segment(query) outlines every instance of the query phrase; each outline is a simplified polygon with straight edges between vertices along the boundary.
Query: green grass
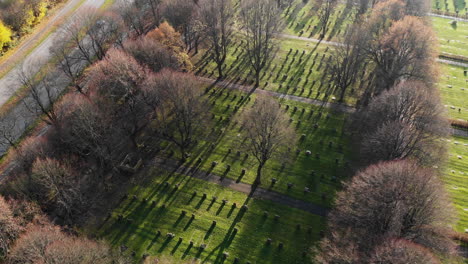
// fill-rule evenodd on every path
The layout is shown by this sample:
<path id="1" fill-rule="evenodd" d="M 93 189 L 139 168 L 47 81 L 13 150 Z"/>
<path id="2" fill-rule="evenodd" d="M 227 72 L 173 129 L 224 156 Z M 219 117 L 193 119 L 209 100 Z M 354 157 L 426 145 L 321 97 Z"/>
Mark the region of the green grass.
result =
<path id="1" fill-rule="evenodd" d="M 454 228 L 458 231 L 463 232 L 468 228 L 468 138 L 458 137 L 453 137 L 448 142 L 450 150 L 448 160 L 443 179 L 446 184 L 448 192 L 450 193 L 453 203 L 457 211 L 459 220 L 457 226 Z"/>
<path id="2" fill-rule="evenodd" d="M 431 18 L 434 30 L 438 37 L 440 48 L 441 53 L 453 54 L 463 56 L 468 58 L 468 22 L 464 22 L 458 21 L 456 26 L 453 26 L 449 23 L 453 20 L 435 17 Z"/>
<path id="3" fill-rule="evenodd" d="M 324 75 L 327 61 L 329 58 L 333 47 L 308 41 L 292 39 L 281 39 L 278 51 L 275 57 L 263 72 L 260 84 L 260 88 L 285 94 L 320 100 L 333 101 L 337 95 L 330 91 Z M 248 59 L 242 52 L 240 48 L 233 47 L 227 59 L 224 75 L 227 76 L 226 81 L 234 82 L 245 85 L 253 85 L 254 76 L 250 72 L 250 68 Z M 200 55 L 193 58 L 197 67 L 196 71 L 201 75 L 212 78 L 217 78 L 216 64 L 211 61 L 206 61 L 201 52 Z M 356 95 L 348 93 L 345 97 L 345 104 L 353 105 L 356 101 Z"/>
<path id="4" fill-rule="evenodd" d="M 464 75 L 464 68 L 445 64 L 440 64 L 441 75 L 440 80 L 438 84 L 440 89 L 443 103 L 446 107 L 447 112 L 451 118 L 458 119 L 468 120 L 468 75 Z"/>
<path id="5" fill-rule="evenodd" d="M 464 0 L 432 0 L 432 9 L 434 10 L 438 10 L 451 13 L 451 15 L 456 15 L 456 10 L 460 10 L 459 15 L 463 15 L 467 14 L 467 12 L 465 8 L 467 8 L 468 6 Z"/>
<path id="6" fill-rule="evenodd" d="M 352 162 L 352 154 L 349 147 L 348 137 L 341 134 L 345 116 L 342 114 L 332 113 L 327 109 L 320 110 L 318 106 L 282 100 L 282 109 L 289 105 L 288 113 L 292 120 L 291 126 L 296 128 L 299 140 L 297 146 L 292 146 L 287 159 L 278 157 L 269 161 L 264 169 L 262 177 L 262 187 L 271 189 L 271 179 L 275 178 L 279 181 L 272 189 L 278 192 L 286 194 L 295 198 L 324 205 L 329 207 L 334 193 L 339 186 L 338 180 L 348 176 L 345 162 Z M 191 151 L 192 155 L 186 164 L 196 164 L 199 157 L 203 160 L 200 166 L 202 170 L 249 184 L 253 184 L 256 174 L 256 167 L 257 163 L 254 157 L 246 155 L 239 146 L 242 139 L 240 124 L 236 119 L 244 109 L 253 103 L 254 95 L 250 101 L 246 100 L 248 94 L 237 91 L 222 91 L 218 89 L 210 98 L 211 103 L 215 105 L 212 111 L 215 116 L 213 121 L 216 125 L 215 132 L 211 131 L 206 140 L 202 141 Z M 295 184 L 292 189 L 287 189 L 287 183 Z M 306 194 L 303 192 L 305 187 L 309 188 L 311 192 Z M 218 165 L 212 168 L 212 162 L 217 161 Z M 313 155 L 306 155 L 307 150 L 311 151 Z M 242 176 L 242 169 L 246 169 L 246 174 Z M 235 106 L 240 106 L 239 110 L 235 111 Z M 240 101 L 241 96 L 244 96 L 244 102 Z M 225 171 L 229 164 L 231 170 Z M 298 108 L 294 114 L 294 107 Z M 304 140 L 300 139 L 304 134 Z"/>
<path id="7" fill-rule="evenodd" d="M 316 5 L 315 1 L 309 1 L 305 6 L 302 0 L 297 0 L 290 9 L 286 9 L 283 15 L 285 20 L 286 27 L 285 28 L 284 33 L 298 36 L 314 38 L 319 38 L 321 32 L 319 17 L 317 11 L 313 6 Z M 330 24 L 325 37 L 328 40 L 335 40 L 343 33 L 346 25 L 351 24 L 353 12 L 343 4 L 339 4 L 334 10 L 330 18 Z"/>
<path id="8" fill-rule="evenodd" d="M 204 181 L 180 175 L 172 175 L 167 172 L 153 170 L 150 173 L 153 179 L 135 187 L 129 193 L 129 198 L 124 200 L 98 232 L 99 235 L 116 247 L 123 245 L 129 247 L 125 254 L 135 251 L 137 260 L 144 254 L 155 256 L 170 256 L 175 263 L 179 263 L 197 258 L 206 263 L 233 263 L 234 258 L 239 258 L 240 263 L 286 263 L 310 263 L 310 249 L 318 239 L 320 231 L 324 226 L 324 220 L 320 217 L 301 211 L 262 200 L 248 199 L 247 195 Z M 248 209 L 245 213 L 240 207 L 247 202 Z M 221 259 L 224 252 L 229 254 L 225 262 Z M 172 239 L 166 238 L 168 233 L 172 233 L 176 236 Z M 279 242 L 284 244 L 283 250 L 278 249 Z M 205 244 L 206 248 L 200 252 L 200 244 Z M 268 238 L 272 239 L 271 245 L 265 245 Z M 223 198 L 227 200 L 226 205 L 222 205 Z M 191 214 L 195 214 L 195 219 L 191 221 Z M 182 215 L 182 210 L 187 211 L 186 216 Z M 215 227 L 211 226 L 213 221 L 217 221 Z M 119 215 L 123 216 L 124 220 L 118 220 Z M 275 221 L 275 215 L 280 216 L 279 220 Z M 179 188 L 175 190 L 175 184 L 180 184 Z M 166 180 L 171 186 L 163 185 Z M 202 194 L 207 194 L 207 198 L 203 199 Z M 137 200 L 133 200 L 133 195 L 138 196 Z M 264 211 L 268 211 L 268 216 L 264 216 Z M 303 251 L 307 252 L 307 256 L 303 257 Z M 237 203 L 237 207 L 233 208 L 233 203 Z M 189 246 L 191 240 L 194 246 Z M 155 206 L 150 205 L 154 200 Z M 146 198 L 149 202 L 142 202 Z M 126 220 L 133 219 L 132 223 Z M 161 235 L 156 235 L 159 230 Z M 216 201 L 212 200 L 215 195 Z"/>

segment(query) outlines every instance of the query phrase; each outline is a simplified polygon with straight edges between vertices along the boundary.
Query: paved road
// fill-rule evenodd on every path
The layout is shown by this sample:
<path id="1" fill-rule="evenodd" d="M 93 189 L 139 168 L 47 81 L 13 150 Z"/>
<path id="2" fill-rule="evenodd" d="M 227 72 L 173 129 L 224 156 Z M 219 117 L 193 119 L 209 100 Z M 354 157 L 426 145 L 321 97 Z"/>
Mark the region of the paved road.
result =
<path id="1" fill-rule="evenodd" d="M 7 69 L 13 63 L 17 66 L 8 72 L 4 77 L 0 79 L 0 105 L 2 105 L 9 100 L 9 99 L 21 86 L 18 80 L 18 75 L 23 64 L 28 66 L 28 70 L 34 71 L 33 73 L 37 72 L 51 57 L 49 50 L 53 43 L 54 38 L 56 37 L 56 33 L 51 34 L 38 46 L 23 59 L 17 62 L 17 58 L 22 56 L 20 55 L 36 45 L 36 42 L 46 33 L 47 29 L 53 26 L 60 21 L 68 19 L 70 17 L 69 13 L 78 5 L 81 0 L 69 0 L 63 8 L 58 12 L 55 15 L 48 23 L 41 32 L 37 32 L 33 37 L 29 38 L 27 42 L 22 44 L 20 48 L 5 61 L 0 66 L 0 71 Z M 76 13 L 87 8 L 98 8 L 104 4 L 105 0 L 86 0 L 80 7 L 75 10 Z"/>

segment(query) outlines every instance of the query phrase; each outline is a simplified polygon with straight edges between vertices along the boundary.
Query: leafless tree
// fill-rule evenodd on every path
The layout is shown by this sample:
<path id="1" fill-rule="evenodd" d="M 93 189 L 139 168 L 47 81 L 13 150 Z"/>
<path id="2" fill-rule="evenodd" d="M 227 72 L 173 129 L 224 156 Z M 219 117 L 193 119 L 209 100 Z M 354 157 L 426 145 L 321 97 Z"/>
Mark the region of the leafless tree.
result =
<path id="1" fill-rule="evenodd" d="M 19 235 L 22 229 L 18 222 L 15 218 L 12 210 L 9 204 L 4 198 L 0 196 L 0 259 L 1 259 L 8 255 L 10 247 Z"/>
<path id="2" fill-rule="evenodd" d="M 274 0 L 247 0 L 241 2 L 240 17 L 243 28 L 242 32 L 244 36 L 244 45 L 249 61 L 249 63 L 255 75 L 256 85 L 258 87 L 260 80 L 261 73 L 275 55 L 276 47 L 275 34 L 279 32 L 282 24 L 281 17 L 281 12 Z"/>
<path id="3" fill-rule="evenodd" d="M 349 88 L 353 86 L 357 82 L 364 67 L 365 59 L 365 51 L 360 42 L 362 39 L 362 28 L 357 25 L 352 27 L 346 34 L 342 42 L 343 44 L 338 46 L 331 52 L 332 56 L 330 67 L 328 67 L 327 75 L 330 82 L 333 86 L 333 90 L 339 91 L 339 101 L 342 102 Z"/>
<path id="4" fill-rule="evenodd" d="M 57 62 L 58 68 L 67 76 L 70 81 L 71 85 L 81 94 L 85 94 L 84 88 L 80 82 L 80 77 L 86 62 L 87 61 L 83 60 L 79 53 L 72 44 L 72 42 L 60 35 L 55 39 L 50 51 L 52 55 Z"/>
<path id="5" fill-rule="evenodd" d="M 116 263 L 123 264 L 132 263 L 127 259 L 117 256 L 110 247 L 102 242 L 97 242 L 84 238 L 71 236 L 64 233 L 57 227 L 49 224 L 43 225 L 31 225 L 19 238 L 13 249 L 7 263 L 12 264 L 56 263 L 78 263 L 89 264 L 93 263 L 97 264 Z"/>
<path id="6" fill-rule="evenodd" d="M 422 246 L 406 240 L 402 239 L 390 239 L 374 250 L 368 262 L 370 264 L 405 264 L 409 263 L 418 264 L 440 264 L 441 262 L 431 251 L 426 248 Z"/>
<path id="7" fill-rule="evenodd" d="M 380 163 L 369 167 L 357 173 L 337 196 L 336 205 L 328 217 L 329 232 L 326 236 L 328 243 L 337 247 L 348 246 L 351 242 L 356 246 L 354 250 L 358 255 L 358 259 L 366 259 L 367 254 L 375 249 L 379 251 L 378 247 L 388 239 L 403 239 L 427 248 L 435 252 L 447 254 L 452 253 L 455 245 L 444 231 L 445 227 L 452 222 L 453 213 L 443 185 L 438 176 L 431 169 L 419 167 L 415 162 L 405 160 Z M 326 247 L 322 247 L 321 258 L 327 260 L 329 255 L 337 251 L 328 251 Z M 364 261 L 356 263 L 367 263 Z"/>
<path id="8" fill-rule="evenodd" d="M 48 158 L 46 159 L 39 159 L 35 161 L 32 168 L 31 181 L 29 184 L 29 193 L 30 197 L 36 200 L 41 204 L 56 212 L 60 216 L 66 219 L 70 219 L 82 210 L 83 200 L 81 189 L 81 184 L 77 173 L 68 165 L 53 159 Z"/>
<path id="9" fill-rule="evenodd" d="M 123 21 L 126 27 L 128 32 L 132 35 L 138 36 L 142 36 L 151 30 L 154 25 L 153 21 L 148 19 L 147 15 L 144 11 L 142 5 L 145 5 L 141 2 L 149 1 L 154 2 L 157 0 L 144 0 L 140 1 L 122 0 L 119 4 L 116 10 L 119 14 Z"/>
<path id="10" fill-rule="evenodd" d="M 77 59 L 85 61 L 92 65 L 95 57 L 100 60 L 104 57 L 107 50 L 115 43 L 121 43 L 123 36 L 123 22 L 115 13 L 103 13 L 94 9 L 86 9 L 75 16 L 72 23 L 67 24 L 60 29 L 64 39 L 68 40 L 69 42 L 68 46 L 75 47 L 79 51 Z"/>
<path id="11" fill-rule="evenodd" d="M 211 54 L 214 61 L 216 62 L 218 71 L 218 77 L 223 79 L 223 68 L 230 47 L 232 43 L 233 33 L 234 16 L 232 2 L 231 0 L 204 0 L 200 2 L 201 9 L 200 12 L 200 19 L 202 23 L 204 33 L 208 40 Z"/>
<path id="12" fill-rule="evenodd" d="M 382 160 L 404 159 L 410 157 L 417 158 L 421 163 L 428 164 L 435 163 L 443 158 L 444 143 L 439 139 L 448 136 L 448 122 L 445 116 L 443 107 L 441 106 L 439 96 L 435 90 L 418 81 L 407 81 L 373 99 L 368 107 L 361 109 L 354 119 L 362 136 L 361 147 L 362 159 L 370 163 Z"/>
<path id="13" fill-rule="evenodd" d="M 203 92 L 197 80 L 193 75 L 175 72 L 168 70 L 163 70 L 154 77 L 153 85 L 161 91 L 163 99 L 163 105 L 160 107 L 156 116 L 156 132 L 160 137 L 173 143 L 178 147 L 181 153 L 181 160 L 184 161 L 188 157 L 187 152 L 194 143 L 206 130 L 209 123 L 209 105 L 202 96 Z"/>
<path id="14" fill-rule="evenodd" d="M 430 85 L 435 81 L 433 76 L 437 76 L 434 62 L 436 54 L 434 51 L 435 44 L 434 42 L 435 38 L 431 29 L 419 18 L 406 16 L 401 20 L 394 22 L 387 32 L 374 41 L 366 48 L 372 65 L 374 65 L 373 73 L 375 82 L 368 89 L 364 94 L 362 102 L 366 103 L 369 99 L 385 90 L 389 89 L 402 80 L 420 80 Z"/>
<path id="15" fill-rule="evenodd" d="M 253 106 L 242 114 L 241 119 L 243 123 L 243 129 L 246 140 L 242 143 L 243 147 L 257 159 L 258 163 L 257 173 L 255 183 L 258 186 L 261 182 L 262 170 L 267 162 L 272 158 L 281 156 L 288 147 L 294 146 L 296 137 L 294 129 L 289 124 L 289 119 L 287 114 L 280 109 L 278 102 L 273 99 L 265 97 L 259 97 Z"/>
<path id="16" fill-rule="evenodd" d="M 167 20 L 177 31 L 182 33 L 184 42 L 188 51 L 198 47 L 198 41 L 200 37 L 200 26 L 198 22 L 199 8 L 195 2 L 191 0 L 172 0 L 170 1 L 166 1 L 163 8 L 164 12 L 164 16 Z"/>
<path id="17" fill-rule="evenodd" d="M 165 68 L 169 68 L 175 70 L 180 70 L 184 68 L 178 56 L 174 50 L 167 47 L 163 44 L 156 40 L 149 37 L 142 37 L 135 40 L 129 40 L 124 43 L 124 47 L 125 51 L 131 55 L 141 64 L 146 66 L 154 72 L 158 72 Z"/>
<path id="18" fill-rule="evenodd" d="M 320 39 L 324 38 L 328 30 L 330 22 L 330 19 L 334 11 L 336 6 L 339 2 L 335 0 L 321 0 L 321 4 L 320 9 L 318 14 L 319 16 L 320 26 L 321 30 Z"/>
<path id="19" fill-rule="evenodd" d="M 43 121 L 50 125 L 59 126 L 57 113 L 55 111 L 54 105 L 56 100 L 59 95 L 59 91 L 57 87 L 57 81 L 56 72 L 53 72 L 52 69 L 47 70 L 45 75 L 40 72 L 36 75 L 37 65 L 31 64 L 33 65 L 22 65 L 17 77 L 22 86 L 27 89 L 28 95 L 23 99 L 23 103 L 30 112 L 34 114 L 40 114 Z M 42 63 L 38 62 L 38 66 Z"/>
<path id="20" fill-rule="evenodd" d="M 0 144 L 4 149 L 8 149 L 10 147 L 16 148 L 18 143 L 18 137 L 16 132 L 20 121 L 16 118 L 12 118 L 4 117 L 0 121 Z"/>

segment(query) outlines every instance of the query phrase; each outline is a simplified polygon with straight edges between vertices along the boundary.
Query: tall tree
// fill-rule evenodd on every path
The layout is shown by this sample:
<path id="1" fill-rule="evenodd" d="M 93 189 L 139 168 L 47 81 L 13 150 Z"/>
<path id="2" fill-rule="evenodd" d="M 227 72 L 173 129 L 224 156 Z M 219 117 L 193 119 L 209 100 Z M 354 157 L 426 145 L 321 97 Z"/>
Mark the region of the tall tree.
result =
<path id="1" fill-rule="evenodd" d="M 273 99 L 265 97 L 259 97 L 253 106 L 242 114 L 241 119 L 243 123 L 243 129 L 246 139 L 242 144 L 244 148 L 256 158 L 258 163 L 257 172 L 255 183 L 257 185 L 261 183 L 262 170 L 267 162 L 273 157 L 282 155 L 288 147 L 294 146 L 296 137 L 294 129 L 289 124 L 289 119 L 287 114 L 280 109 L 278 102 Z"/>
<path id="2" fill-rule="evenodd" d="M 277 3 L 273 0 L 247 0 L 241 2 L 240 16 L 243 28 L 242 32 L 244 35 L 244 47 L 247 53 L 249 63 L 255 75 L 256 85 L 258 87 L 260 83 L 260 77 L 262 72 L 274 56 L 275 55 L 276 47 L 275 34 L 279 32 L 282 24 L 281 21 L 281 10 L 277 7 Z"/>
<path id="3" fill-rule="evenodd" d="M 349 88 L 353 86 L 358 81 L 360 73 L 362 72 L 365 61 L 365 51 L 360 42 L 362 39 L 362 28 L 358 25 L 351 27 L 350 31 L 348 31 L 343 39 L 342 44 L 334 48 L 332 52 L 332 59 L 329 67 L 327 73 L 328 78 L 333 87 L 333 89 L 339 93 L 339 101 L 342 102 Z"/>
<path id="4" fill-rule="evenodd" d="M 335 207 L 329 215 L 328 220 L 329 230 L 324 241 L 321 245 L 321 252 L 318 256 L 319 263 L 365 263 L 370 251 L 378 252 L 382 249 L 377 248 L 381 242 L 387 239 L 404 239 L 440 254 L 452 254 L 455 244 L 444 231 L 452 221 L 452 211 L 443 184 L 436 173 L 430 169 L 420 167 L 414 162 L 402 160 L 380 163 L 369 167 L 357 173 L 347 185 L 344 190 L 338 194 Z M 354 252 L 361 261 L 353 262 L 343 262 L 339 252 L 341 248 L 345 249 L 351 244 L 355 245 Z M 334 258 L 336 262 L 329 262 Z M 347 254 L 341 256 L 347 258 Z"/>
<path id="5" fill-rule="evenodd" d="M 432 30 L 419 18 L 406 16 L 401 20 L 394 22 L 387 32 L 374 41 L 367 47 L 370 60 L 374 66 L 373 72 L 375 82 L 364 95 L 363 102 L 368 102 L 367 100 L 385 90 L 389 89 L 403 80 L 419 80 L 429 84 L 434 82 L 434 76 L 437 76 L 434 64 L 436 55 L 435 50 L 435 38 Z"/>
<path id="6" fill-rule="evenodd" d="M 216 62 L 218 71 L 218 77 L 223 79 L 223 67 L 230 47 L 232 42 L 233 33 L 234 13 L 233 14 L 232 0 L 203 0 L 200 4 L 201 8 L 200 13 L 200 19 L 202 23 L 204 33 L 208 40 L 212 57 L 215 62 Z"/>
<path id="7" fill-rule="evenodd" d="M 319 16 L 320 26 L 321 30 L 320 39 L 324 38 L 328 30 L 330 22 L 330 19 L 333 13 L 338 2 L 337 0 L 322 0 L 321 3 L 320 9 L 318 14 Z"/>
<path id="8" fill-rule="evenodd" d="M 163 104 L 158 110 L 156 117 L 156 132 L 160 137 L 173 143 L 179 148 L 181 156 L 181 161 L 185 161 L 188 156 L 188 151 L 198 139 L 207 130 L 209 109 L 209 105 L 202 96 L 203 92 L 196 78 L 190 74 L 174 72 L 169 70 L 163 70 L 153 78 L 152 85 L 161 91 Z"/>
<path id="9" fill-rule="evenodd" d="M 371 163 L 383 160 L 403 159 L 412 157 L 425 164 L 432 164 L 440 160 L 443 156 L 444 145 L 440 138 L 448 136 L 448 122 L 446 118 L 444 109 L 441 105 L 437 92 L 423 83 L 415 81 L 407 81 L 373 99 L 367 107 L 360 110 L 355 116 L 355 124 L 359 126 L 359 132 L 362 136 L 361 143 L 361 160 Z"/>

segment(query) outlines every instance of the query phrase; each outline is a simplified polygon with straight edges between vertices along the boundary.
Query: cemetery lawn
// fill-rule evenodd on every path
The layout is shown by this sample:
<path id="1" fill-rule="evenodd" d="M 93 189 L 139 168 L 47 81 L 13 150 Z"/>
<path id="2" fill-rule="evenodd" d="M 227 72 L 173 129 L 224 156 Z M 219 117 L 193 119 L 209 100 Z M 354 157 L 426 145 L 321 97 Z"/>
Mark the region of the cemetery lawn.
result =
<path id="1" fill-rule="evenodd" d="M 284 14 L 285 26 L 284 33 L 304 37 L 315 38 L 319 39 L 321 32 L 320 23 L 316 8 L 313 7 L 317 2 L 310 1 L 306 4 L 301 0 L 296 0 L 290 9 L 285 10 Z M 334 11 L 330 18 L 330 24 L 324 40 L 337 40 L 345 31 L 346 26 L 352 23 L 353 16 L 353 12 L 343 4 L 339 4 L 334 10 Z"/>
<path id="2" fill-rule="evenodd" d="M 440 89 L 443 103 L 448 113 L 450 118 L 457 119 L 468 120 L 468 75 L 465 75 L 464 72 L 465 68 L 462 67 L 444 64 L 440 63 L 440 68 L 441 74 L 439 84 Z"/>
<path id="3" fill-rule="evenodd" d="M 463 56 L 468 58 L 468 22 L 464 22 L 458 21 L 456 26 L 453 26 L 449 23 L 453 20 L 443 18 L 435 17 L 431 17 L 433 25 L 434 30 L 437 35 L 439 42 L 440 46 L 440 50 L 442 54 L 446 53 Z"/>
<path id="4" fill-rule="evenodd" d="M 332 113 L 330 109 L 320 107 L 304 103 L 281 99 L 282 109 L 286 110 L 286 105 L 290 106 L 287 112 L 291 117 L 291 125 L 297 129 L 298 144 L 291 147 L 290 152 L 283 157 L 278 157 L 271 159 L 263 170 L 261 187 L 270 188 L 275 191 L 286 194 L 294 198 L 329 207 L 335 192 L 340 186 L 339 180 L 349 176 L 349 169 L 347 163 L 352 164 L 353 157 L 348 136 L 343 134 L 344 119 L 346 115 L 342 113 Z M 215 104 L 212 110 L 214 115 L 215 131 L 210 131 L 208 138 L 202 141 L 192 150 L 190 159 L 186 162 L 186 166 L 196 166 L 200 169 L 214 174 L 241 182 L 252 184 L 255 180 L 257 165 L 256 159 L 252 156 L 246 157 L 246 153 L 240 147 L 243 138 L 239 118 L 241 112 L 252 105 L 255 100 L 255 93 L 247 100 L 247 93 L 225 88 L 213 88 L 209 93 L 211 104 Z M 279 181 L 272 187 L 271 183 L 274 177 Z M 287 183 L 293 183 L 293 187 L 288 189 Z M 172 158 L 179 158 L 178 150 L 174 149 L 177 156 Z M 304 192 L 306 187 L 310 189 L 309 193 Z M 216 166 L 212 168 L 212 162 L 217 162 Z M 307 155 L 305 151 L 311 151 L 311 155 Z M 197 161 L 200 157 L 202 161 L 200 165 Z M 241 173 L 245 168 L 245 176 Z"/>
<path id="5" fill-rule="evenodd" d="M 454 205 L 458 214 L 458 221 L 455 229 L 460 232 L 464 232 L 468 227 L 468 138 L 460 137 L 453 137 L 447 142 L 450 151 L 449 153 L 448 162 L 444 171 L 443 178 Z"/>
<path id="6" fill-rule="evenodd" d="M 280 93 L 325 101 L 333 101 L 333 98 L 339 96 L 331 91 L 325 79 L 324 74 L 327 60 L 329 59 L 332 46 L 301 40 L 282 38 L 278 52 L 276 56 L 263 72 L 259 88 Z M 254 84 L 254 75 L 249 73 L 250 69 L 246 55 L 241 53 L 241 49 L 235 50 L 239 43 L 232 48 L 230 53 L 227 59 L 224 73 L 226 81 L 248 86 Z M 216 64 L 212 61 L 206 61 L 202 51 L 198 56 L 193 57 L 196 67 L 196 71 L 198 75 L 214 79 L 218 77 L 216 68 Z M 352 93 L 350 88 L 350 92 L 345 97 L 345 104 L 350 105 L 355 105 L 357 95 Z M 236 59 L 239 54 L 239 60 Z"/>
<path id="7" fill-rule="evenodd" d="M 320 232 L 324 227 L 324 219 L 318 216 L 260 199 L 249 199 L 246 194 L 233 191 L 215 184 L 182 175 L 173 174 L 154 168 L 144 172 L 149 179 L 131 189 L 128 196 L 112 214 L 98 231 L 98 235 L 117 248 L 123 245 L 129 248 L 123 253 L 129 256 L 133 250 L 136 254 L 135 260 L 141 260 L 143 253 L 152 256 L 170 256 L 174 264 L 198 258 L 204 263 L 233 263 L 235 258 L 239 258 L 239 263 L 291 263 L 311 264 L 310 248 L 318 241 Z M 246 203 L 249 209 L 245 212 L 240 207 Z M 227 259 L 223 262 L 223 253 L 228 253 Z M 168 232 L 175 235 L 172 239 L 167 237 Z M 271 238 L 271 245 L 266 244 L 267 238 Z M 206 245 L 205 250 L 199 250 L 202 244 Z M 284 243 L 282 250 L 278 248 L 280 243 Z M 222 199 L 228 200 L 224 206 Z M 274 220 L 276 215 L 280 216 L 278 220 Z M 192 213 L 196 217 L 191 221 Z M 180 184 L 176 190 L 175 184 Z M 203 199 L 203 193 L 208 196 Z M 167 180 L 169 186 L 164 185 Z M 217 197 L 215 202 L 212 197 Z M 132 198 L 135 194 L 137 199 Z M 119 220 L 121 214 L 123 219 Z M 265 210 L 268 215 L 264 215 Z M 234 202 L 237 206 L 233 207 Z"/>
<path id="8" fill-rule="evenodd" d="M 451 13 L 456 14 L 455 11 L 458 10 L 460 11 L 459 15 L 463 15 L 467 14 L 465 9 L 467 6 L 465 1 L 463 0 L 432 0 L 432 9 L 435 11 L 440 9 L 440 11 L 446 11 Z M 446 9 L 446 3 L 448 4 Z"/>

